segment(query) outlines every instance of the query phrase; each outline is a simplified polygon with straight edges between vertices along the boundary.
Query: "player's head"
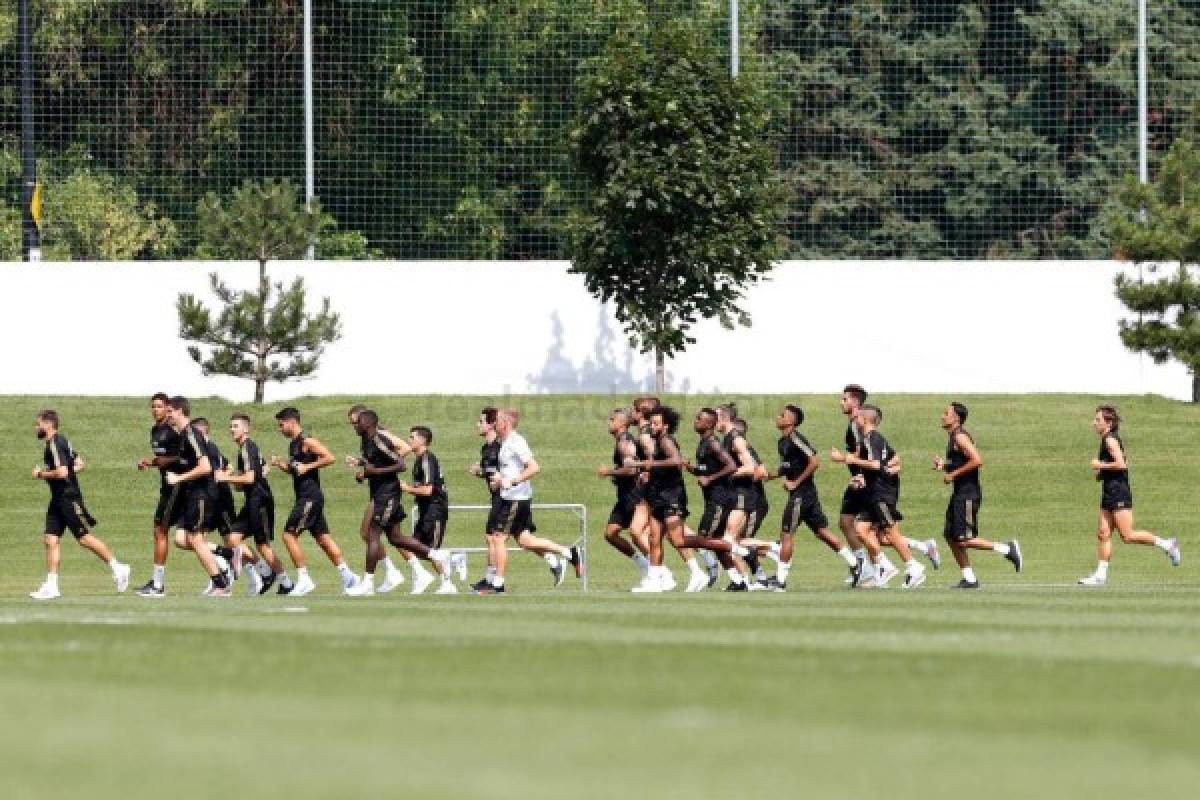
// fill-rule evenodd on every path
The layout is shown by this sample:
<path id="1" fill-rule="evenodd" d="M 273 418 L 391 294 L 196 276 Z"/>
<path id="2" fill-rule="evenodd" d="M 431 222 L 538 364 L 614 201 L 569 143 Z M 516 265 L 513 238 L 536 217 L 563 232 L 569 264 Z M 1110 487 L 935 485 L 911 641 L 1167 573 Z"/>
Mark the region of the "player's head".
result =
<path id="1" fill-rule="evenodd" d="M 281 434 L 290 439 L 298 435 L 301 430 L 301 416 L 299 410 L 294 407 L 285 407 L 274 415 L 277 422 L 278 429 Z"/>
<path id="2" fill-rule="evenodd" d="M 660 405 L 659 399 L 654 396 L 640 396 L 633 401 L 633 406 L 635 417 L 635 421 L 645 422 L 652 410 Z"/>
<path id="3" fill-rule="evenodd" d="M 964 404 L 957 402 L 951 402 L 944 410 L 941 417 L 941 426 L 945 431 L 950 431 L 954 430 L 966 422 L 968 412 L 967 408 Z"/>
<path id="4" fill-rule="evenodd" d="M 796 427 L 802 424 L 804 420 L 804 412 L 798 405 L 792 404 L 786 404 L 777 416 L 775 422 L 778 429 L 782 431 L 787 429 Z"/>
<path id="5" fill-rule="evenodd" d="M 410 445 L 416 453 L 421 454 L 430 446 L 433 440 L 433 434 L 430 428 L 426 426 L 414 426 L 410 429 L 409 442 Z"/>
<path id="6" fill-rule="evenodd" d="M 167 422 L 179 431 L 190 422 L 191 410 L 190 403 L 187 398 L 180 396 L 173 396 L 168 401 Z"/>
<path id="7" fill-rule="evenodd" d="M 367 406 L 360 404 L 354 404 L 348 411 L 348 420 L 352 427 L 354 427 L 357 421 L 358 415 L 363 411 L 367 410 Z"/>
<path id="8" fill-rule="evenodd" d="M 631 419 L 632 413 L 630 409 L 626 408 L 618 408 L 612 410 L 608 418 L 608 430 L 610 434 L 616 435 L 627 429 Z"/>
<path id="9" fill-rule="evenodd" d="M 878 427 L 882 419 L 882 413 L 876 406 L 870 405 L 864 405 L 858 410 L 856 419 L 860 427 L 865 431 L 873 430 Z"/>
<path id="10" fill-rule="evenodd" d="M 732 421 L 733 429 L 743 436 L 748 432 L 748 422 L 742 418 L 739 417 Z"/>
<path id="11" fill-rule="evenodd" d="M 154 419 L 157 424 L 161 424 L 166 421 L 168 408 L 169 396 L 162 392 L 158 392 L 151 397 L 150 404 L 150 409 Z"/>
<path id="12" fill-rule="evenodd" d="M 497 409 L 489 406 L 482 409 L 477 422 L 477 431 L 480 436 L 486 436 L 494 432 L 498 413 Z"/>
<path id="13" fill-rule="evenodd" d="M 203 436 L 208 437 L 210 436 L 210 430 L 211 430 L 209 421 L 204 417 L 198 417 L 192 420 L 192 425 L 200 431 Z"/>
<path id="14" fill-rule="evenodd" d="M 1105 404 L 1097 407 L 1093 422 L 1093 428 L 1098 434 L 1118 433 L 1121 420 L 1118 409 L 1112 405 Z"/>
<path id="15" fill-rule="evenodd" d="M 850 416 L 865 404 L 868 395 L 866 391 L 862 386 L 855 384 L 848 384 L 843 388 L 841 400 L 841 405 L 843 413 Z"/>
<path id="16" fill-rule="evenodd" d="M 652 435 L 656 437 L 666 434 L 674 434 L 677 430 L 680 417 L 677 411 L 670 407 L 664 406 L 658 406 L 649 412 L 649 421 Z"/>
<path id="17" fill-rule="evenodd" d="M 738 410 L 735 403 L 730 402 L 722 404 L 717 407 L 717 429 L 723 432 L 727 432 L 733 429 L 733 422 L 738 416 Z"/>
<path id="18" fill-rule="evenodd" d="M 57 411 L 50 409 L 46 409 L 38 412 L 35 419 L 35 435 L 40 439 L 45 439 L 57 432 L 59 424 L 59 417 Z"/>
<path id="19" fill-rule="evenodd" d="M 703 407 L 697 413 L 694 419 L 694 430 L 697 434 L 706 435 L 712 431 L 716 425 L 718 417 L 717 412 L 710 407 Z"/>
<path id="20" fill-rule="evenodd" d="M 249 434 L 251 430 L 251 421 L 248 415 L 238 413 L 231 416 L 229 426 L 230 434 L 235 441 L 240 444 Z"/>
<path id="21" fill-rule="evenodd" d="M 354 423 L 354 428 L 360 436 L 370 436 L 374 434 L 378 428 L 379 420 L 377 413 L 369 409 L 364 409 L 357 414 Z"/>
<path id="22" fill-rule="evenodd" d="M 519 419 L 518 412 L 514 409 L 507 408 L 498 410 L 496 420 L 496 432 L 501 438 L 505 438 L 516 429 Z"/>

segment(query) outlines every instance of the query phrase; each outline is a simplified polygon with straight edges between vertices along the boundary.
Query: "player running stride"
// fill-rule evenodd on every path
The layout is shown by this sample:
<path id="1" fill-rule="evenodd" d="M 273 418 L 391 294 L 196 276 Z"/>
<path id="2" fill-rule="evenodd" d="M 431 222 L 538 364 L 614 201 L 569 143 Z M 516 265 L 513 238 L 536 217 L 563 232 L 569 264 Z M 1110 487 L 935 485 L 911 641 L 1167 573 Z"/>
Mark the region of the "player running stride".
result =
<path id="1" fill-rule="evenodd" d="M 151 397 L 150 409 L 154 423 L 150 432 L 152 457 L 139 459 L 136 467 L 142 471 L 153 468 L 158 468 L 160 479 L 159 497 L 153 519 L 153 569 L 151 578 L 136 591 L 140 597 L 161 598 L 165 595 L 165 564 L 169 551 L 168 531 L 177 523 L 184 507 L 179 499 L 181 488 L 169 485 L 166 478 L 168 472 L 177 471 L 180 438 L 167 421 L 168 404 L 169 396 L 159 391 Z"/>
<path id="2" fill-rule="evenodd" d="M 632 529 L 641 499 L 641 489 L 638 484 L 639 470 L 631 465 L 637 458 L 637 446 L 634 436 L 628 432 L 633 413 L 626 409 L 613 409 L 608 418 L 608 432 L 615 439 L 611 466 L 602 466 L 597 469 L 597 476 L 611 480 L 615 489 L 616 497 L 605 527 L 605 538 L 612 547 L 635 563 L 644 578 L 649 567 L 649 561 L 639 549 L 639 538 L 632 535 Z M 623 530 L 631 530 L 630 542 L 621 536 Z"/>
<path id="3" fill-rule="evenodd" d="M 1102 438 L 1099 454 L 1090 464 L 1096 479 L 1102 484 L 1101 505 L 1098 527 L 1098 564 L 1094 573 L 1078 581 L 1080 585 L 1093 587 L 1104 586 L 1107 582 L 1108 569 L 1112 554 L 1112 530 L 1116 528 L 1123 542 L 1130 544 L 1151 545 L 1163 549 L 1173 567 L 1181 563 L 1181 552 L 1176 538 L 1162 539 L 1149 532 L 1136 530 L 1134 526 L 1133 501 L 1128 475 L 1128 467 L 1122 442 L 1118 434 L 1121 418 L 1115 406 L 1102 405 L 1097 408 L 1093 421 L 1093 430 Z"/>
<path id="4" fill-rule="evenodd" d="M 972 437 L 963 427 L 969 411 L 962 403 L 952 402 L 942 413 L 941 426 L 948 436 L 945 458 L 934 458 L 933 469 L 943 472 L 943 482 L 953 484 L 953 492 L 948 504 L 945 516 L 944 536 L 962 572 L 962 578 L 955 588 L 964 589 L 977 589 L 980 585 L 969 560 L 969 549 L 990 550 L 996 552 L 1012 563 L 1017 573 L 1021 571 L 1023 562 L 1019 542 L 1015 539 L 1007 543 L 994 543 L 978 537 L 978 512 L 982 502 L 982 493 L 979 478 L 979 469 L 983 463 Z"/>
<path id="5" fill-rule="evenodd" d="M 94 554 L 110 568 L 117 591 L 122 594 L 128 588 L 131 567 L 118 561 L 106 544 L 92 533 L 88 515 L 84 509 L 82 493 L 75 475 L 75 460 L 74 453 L 66 437 L 59 433 L 59 416 L 53 409 L 40 411 L 35 420 L 35 436 L 45 442 L 43 467 L 33 468 L 32 479 L 46 481 L 50 494 L 50 500 L 46 511 L 43 540 L 46 553 L 47 575 L 41 586 L 29 595 L 36 600 L 50 600 L 62 597 L 58 579 L 61 560 L 61 536 L 69 529 L 80 545 Z"/>

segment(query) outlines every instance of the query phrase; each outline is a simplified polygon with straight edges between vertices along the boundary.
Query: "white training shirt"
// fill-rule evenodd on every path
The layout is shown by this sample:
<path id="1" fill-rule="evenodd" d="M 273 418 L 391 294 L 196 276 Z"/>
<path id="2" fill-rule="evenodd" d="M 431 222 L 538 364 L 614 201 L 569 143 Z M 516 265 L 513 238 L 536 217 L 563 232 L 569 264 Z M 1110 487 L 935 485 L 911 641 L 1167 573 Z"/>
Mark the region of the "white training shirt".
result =
<path id="1" fill-rule="evenodd" d="M 498 458 L 499 464 L 499 475 L 510 481 L 515 480 L 524 470 L 526 465 L 534 459 L 533 454 L 528 444 L 522 435 L 513 430 L 502 442 Z M 533 493 L 532 483 L 526 481 L 501 491 L 502 499 L 510 501 L 528 500 L 532 499 Z"/>

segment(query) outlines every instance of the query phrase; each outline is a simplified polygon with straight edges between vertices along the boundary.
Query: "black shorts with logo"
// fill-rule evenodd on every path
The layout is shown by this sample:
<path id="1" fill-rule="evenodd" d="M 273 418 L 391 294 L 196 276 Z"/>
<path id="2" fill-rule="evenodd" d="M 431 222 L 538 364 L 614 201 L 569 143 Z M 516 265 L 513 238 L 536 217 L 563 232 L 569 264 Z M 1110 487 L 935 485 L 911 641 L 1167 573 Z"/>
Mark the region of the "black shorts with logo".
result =
<path id="1" fill-rule="evenodd" d="M 756 502 L 754 507 L 750 514 L 747 526 L 747 532 L 749 536 L 755 537 L 765 521 L 769 511 L 769 506 L 765 492 L 760 490 L 756 490 L 755 495 Z"/>
<path id="2" fill-rule="evenodd" d="M 725 507 L 728 512 L 740 511 L 749 514 L 754 510 L 757 501 L 756 494 L 753 488 L 743 487 L 731 487 L 728 491 L 725 497 Z"/>
<path id="3" fill-rule="evenodd" d="M 181 494 L 182 514 L 177 524 L 179 528 L 190 533 L 204 533 L 214 529 L 215 507 L 211 494 L 206 487 L 199 487 L 189 491 L 186 487 Z"/>
<path id="4" fill-rule="evenodd" d="M 868 493 L 865 489 L 858 489 L 849 486 L 848 485 L 843 494 L 840 512 L 841 516 L 852 516 L 857 517 L 866 511 L 869 498 Z"/>
<path id="5" fill-rule="evenodd" d="M 518 537 L 523 531 L 534 531 L 531 506 L 531 500 L 505 500 L 501 498 L 497 518 L 497 526 L 492 528 L 491 534 Z"/>
<path id="6" fill-rule="evenodd" d="M 323 512 L 324 502 L 323 493 L 310 496 L 298 497 L 286 521 L 284 528 L 285 533 L 299 534 L 306 530 L 317 536 L 325 535 L 330 531 Z"/>
<path id="7" fill-rule="evenodd" d="M 706 500 L 698 531 L 700 535 L 709 538 L 721 538 L 725 532 L 729 515 L 729 510 L 725 504 L 720 502 L 715 498 L 710 498 Z"/>
<path id="8" fill-rule="evenodd" d="M 266 544 L 273 540 L 274 516 L 274 496 L 263 494 L 248 495 L 242 508 L 234 520 L 231 529 L 233 533 L 252 537 L 256 544 Z"/>
<path id="9" fill-rule="evenodd" d="M 440 549 L 444 538 L 448 516 L 448 512 L 445 506 L 431 506 L 425 510 L 417 512 L 417 519 L 414 529 L 414 537 L 431 549 Z"/>
<path id="10" fill-rule="evenodd" d="M 215 528 L 222 536 L 227 535 L 232 532 L 233 525 L 237 515 L 232 489 L 227 483 L 221 483 L 216 488 L 215 492 L 210 492 L 210 498 L 213 503 L 214 511 L 214 516 L 213 520 Z"/>
<path id="11" fill-rule="evenodd" d="M 58 497 L 52 497 L 46 510 L 44 533 L 54 536 L 61 537 L 67 529 L 78 539 L 90 534 L 90 528 L 87 522 L 88 515 L 83 505 L 82 497 L 74 492 L 68 492 Z"/>
<path id="12" fill-rule="evenodd" d="M 638 505 L 642 499 L 641 491 L 635 489 L 627 492 L 619 493 L 609 515 L 608 525 L 616 525 L 623 529 L 630 528 Z"/>
<path id="13" fill-rule="evenodd" d="M 869 499 L 863 512 L 858 515 L 857 520 L 869 522 L 881 531 L 894 525 L 904 519 L 895 504 L 883 498 L 874 497 Z"/>
<path id="14" fill-rule="evenodd" d="M 964 542 L 974 539 L 978 536 L 978 527 L 977 514 L 982 502 L 982 496 L 976 493 L 956 493 L 951 496 L 945 513 L 944 537 L 949 542 Z"/>
<path id="15" fill-rule="evenodd" d="M 160 493 L 154 516 L 154 523 L 168 529 L 177 525 L 183 514 L 184 506 L 182 501 L 183 487 L 178 484 L 174 486 L 165 486 L 160 489 Z"/>
<path id="16" fill-rule="evenodd" d="M 660 522 L 664 522 L 671 517 L 687 518 L 688 514 L 686 490 L 682 487 L 659 489 L 647 493 L 647 500 L 649 504 L 652 517 Z"/>
<path id="17" fill-rule="evenodd" d="M 391 533 L 407 516 L 403 508 L 401 495 L 390 491 L 376 495 L 371 498 L 371 523 L 386 533 Z"/>
<path id="18" fill-rule="evenodd" d="M 1101 509 L 1109 512 L 1125 510 L 1131 510 L 1133 506 L 1132 492 L 1128 484 L 1114 483 L 1103 486 L 1101 501 Z"/>
<path id="19" fill-rule="evenodd" d="M 818 495 L 815 489 L 798 489 L 789 493 L 788 499 L 784 509 L 781 529 L 782 533 L 793 533 L 797 531 L 802 523 L 807 525 L 812 532 L 827 528 L 829 523 L 820 503 Z"/>

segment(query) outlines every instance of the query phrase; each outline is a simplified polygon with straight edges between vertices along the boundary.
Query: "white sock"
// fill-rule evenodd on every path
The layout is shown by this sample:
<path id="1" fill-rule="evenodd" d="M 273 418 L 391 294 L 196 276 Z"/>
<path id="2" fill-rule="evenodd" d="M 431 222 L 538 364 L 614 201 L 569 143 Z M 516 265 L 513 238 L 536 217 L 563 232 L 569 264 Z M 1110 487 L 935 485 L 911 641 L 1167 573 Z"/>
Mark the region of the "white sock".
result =
<path id="1" fill-rule="evenodd" d="M 297 568 L 297 580 L 299 581 L 310 580 L 309 573 L 307 568 Z"/>
<path id="2" fill-rule="evenodd" d="M 559 562 L 559 558 L 556 554 L 552 553 L 544 553 L 543 558 L 552 569 L 557 567 Z"/>
<path id="3" fill-rule="evenodd" d="M 968 582 L 973 583 L 977 581 L 975 574 L 972 567 L 968 566 L 963 568 L 962 569 L 962 575 L 964 580 Z"/>
<path id="4" fill-rule="evenodd" d="M 745 583 L 745 579 L 738 568 L 735 566 L 727 571 L 730 581 L 735 584 L 741 584 Z"/>
<path id="5" fill-rule="evenodd" d="M 1109 565 L 1109 561 L 1099 561 L 1095 573 L 1097 577 L 1106 579 Z"/>
<path id="6" fill-rule="evenodd" d="M 362 582 L 370 586 L 374 586 L 374 573 L 364 572 L 362 578 Z"/>
<path id="7" fill-rule="evenodd" d="M 843 546 L 837 553 L 851 568 L 857 564 L 857 557 L 853 551 L 849 547 Z"/>
<path id="8" fill-rule="evenodd" d="M 488 565 L 485 574 L 485 578 L 490 584 L 496 575 L 496 570 L 494 566 Z"/>
<path id="9" fill-rule="evenodd" d="M 389 556 L 382 559 L 382 563 L 388 575 L 397 571 L 397 567 Z"/>
<path id="10" fill-rule="evenodd" d="M 414 578 L 420 576 L 428 576 L 430 573 L 419 560 L 415 558 L 410 559 L 408 563 L 411 569 L 412 574 Z"/>
<path id="11" fill-rule="evenodd" d="M 786 583 L 791 567 L 791 562 L 780 562 L 777 571 L 777 580 L 781 583 Z"/>
<path id="12" fill-rule="evenodd" d="M 635 550 L 631 558 L 634 562 L 644 574 L 648 571 L 649 565 L 648 559 L 641 553 Z"/>
<path id="13" fill-rule="evenodd" d="M 1011 547 L 1005 543 L 997 542 L 993 544 L 993 550 L 1003 556 L 1008 556 L 1011 551 Z"/>
<path id="14" fill-rule="evenodd" d="M 1168 540 L 1157 537 L 1155 537 L 1155 546 L 1165 551 L 1169 551 L 1170 547 L 1170 544 Z"/>
<path id="15" fill-rule="evenodd" d="M 286 570 L 279 576 L 280 585 L 286 589 L 291 587 L 293 584 Z"/>
<path id="16" fill-rule="evenodd" d="M 45 585 L 51 588 L 56 589 L 58 588 L 58 575 L 55 573 L 50 573 L 46 575 Z"/>
<path id="17" fill-rule="evenodd" d="M 273 574 L 273 570 L 269 564 L 265 559 L 260 559 L 256 565 L 256 569 L 261 577 L 266 578 Z"/>
<path id="18" fill-rule="evenodd" d="M 704 574 L 704 572 L 700 567 L 695 557 L 691 557 L 686 563 L 690 573 L 693 575 Z"/>
<path id="19" fill-rule="evenodd" d="M 860 579 L 874 578 L 877 574 L 876 567 L 870 560 L 864 560 L 862 563 L 862 570 Z"/>
<path id="20" fill-rule="evenodd" d="M 491 585 L 497 588 L 503 587 L 505 582 L 504 576 L 494 575 L 491 580 Z"/>
<path id="21" fill-rule="evenodd" d="M 118 560 L 114 555 L 112 559 L 107 562 L 109 567 L 114 573 L 117 571 L 117 567 L 122 566 Z"/>
<path id="22" fill-rule="evenodd" d="M 877 564 L 888 570 L 895 570 L 895 565 L 889 560 L 887 556 L 881 554 L 880 560 Z"/>
<path id="23" fill-rule="evenodd" d="M 921 568 L 916 560 L 911 558 L 905 562 L 905 569 L 906 573 L 909 573 L 919 571 Z"/>
<path id="24" fill-rule="evenodd" d="M 710 568 L 718 565 L 718 561 L 712 551 L 704 550 L 701 553 L 706 566 Z"/>
<path id="25" fill-rule="evenodd" d="M 929 556 L 929 550 L 928 543 L 925 541 L 917 540 L 905 537 L 905 541 L 910 549 L 915 550 L 926 556 Z"/>
<path id="26" fill-rule="evenodd" d="M 346 578 L 353 577 L 353 573 L 345 562 L 340 563 L 342 564 L 337 565 L 337 570 L 342 577 Z"/>
<path id="27" fill-rule="evenodd" d="M 165 565 L 154 565 L 152 573 L 152 584 L 157 588 L 162 588 L 163 586 L 165 575 Z"/>

